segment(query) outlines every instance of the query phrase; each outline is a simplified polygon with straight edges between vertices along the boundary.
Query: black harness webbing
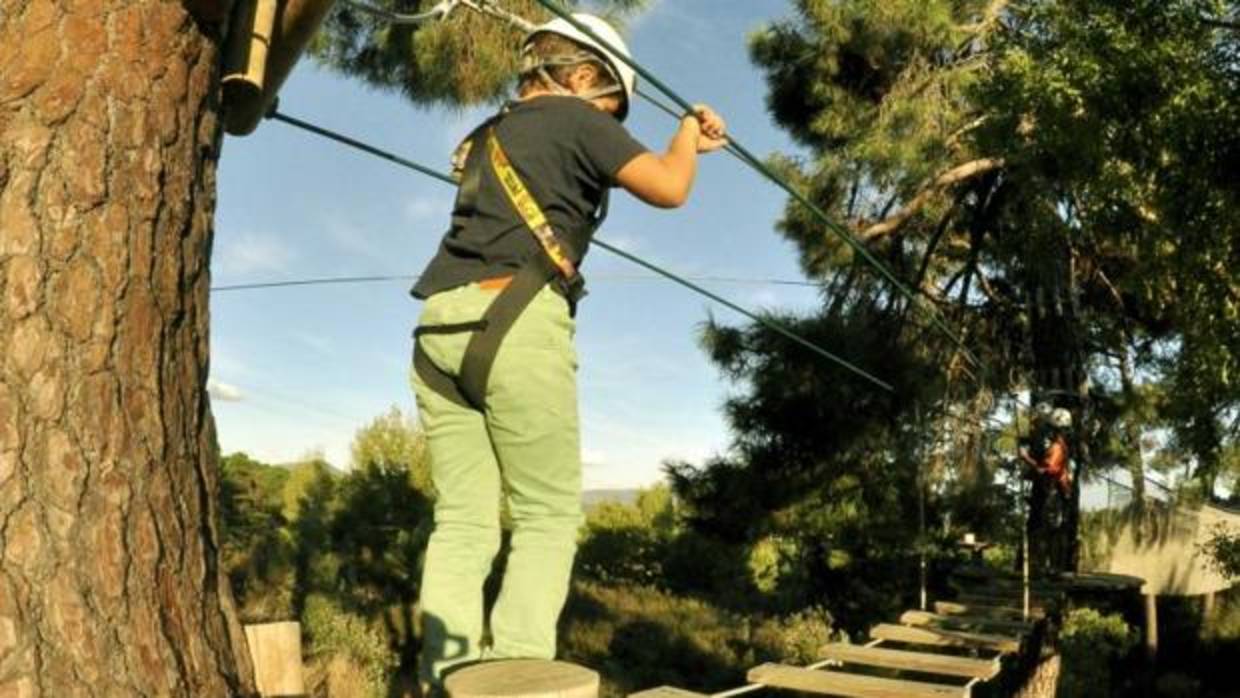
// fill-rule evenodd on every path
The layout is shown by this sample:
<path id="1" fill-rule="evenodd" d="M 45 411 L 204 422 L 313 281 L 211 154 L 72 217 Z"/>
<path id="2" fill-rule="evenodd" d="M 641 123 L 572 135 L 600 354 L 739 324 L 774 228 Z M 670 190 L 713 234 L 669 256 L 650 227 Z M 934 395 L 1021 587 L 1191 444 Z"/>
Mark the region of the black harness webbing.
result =
<path id="1" fill-rule="evenodd" d="M 508 284 L 490 304 L 480 320 L 471 322 L 417 327 L 414 333 L 414 369 L 425 384 L 440 395 L 461 406 L 480 411 L 484 410 L 487 385 L 492 367 L 505 336 L 533 299 L 548 282 L 558 280 L 558 289 L 567 299 L 572 313 L 582 293 L 581 278 L 538 206 L 509 162 L 494 132 L 492 119 L 474 133 L 460 190 L 458 209 L 472 210 L 480 187 L 483 168 L 489 162 L 509 200 L 544 253 L 536 256 L 521 266 Z M 419 338 L 431 334 L 449 334 L 471 332 L 458 374 L 454 377 L 434 364 L 420 345 Z M 597 228 L 606 212 L 606 191 L 601 215 L 593 221 L 592 227 Z M 485 149 L 477 142 L 485 131 Z"/>

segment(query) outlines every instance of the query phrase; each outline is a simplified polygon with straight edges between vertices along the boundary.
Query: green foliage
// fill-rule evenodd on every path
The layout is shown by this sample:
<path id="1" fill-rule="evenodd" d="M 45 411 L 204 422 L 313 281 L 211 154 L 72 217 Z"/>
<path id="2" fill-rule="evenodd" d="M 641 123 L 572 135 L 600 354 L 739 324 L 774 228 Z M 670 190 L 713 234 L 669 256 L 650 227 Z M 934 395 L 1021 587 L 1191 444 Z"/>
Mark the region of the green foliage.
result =
<path id="1" fill-rule="evenodd" d="M 222 541 L 221 564 L 228 573 L 236 597 L 242 601 L 240 611 L 243 620 L 252 623 L 286 619 L 291 615 L 292 561 L 295 551 L 283 512 L 283 490 L 290 474 L 286 469 L 265 465 L 240 452 L 221 458 L 220 508 Z"/>
<path id="2" fill-rule="evenodd" d="M 311 640 L 319 678 L 327 684 L 352 681 L 348 677 L 358 671 L 365 675 L 365 695 L 378 695 L 397 666 L 409 673 L 420 643 L 412 621 L 418 593 L 423 553 L 432 522 L 428 463 L 423 434 L 395 409 L 358 431 L 353 446 L 355 466 L 343 474 L 318 458 L 287 467 L 265 465 L 238 453 L 222 460 L 221 507 L 225 565 L 245 622 L 301 619 Z"/>
<path id="3" fill-rule="evenodd" d="M 425 436 L 420 430 L 412 418 L 403 414 L 399 408 L 394 406 L 387 412 L 356 432 L 351 448 L 352 464 L 355 470 L 378 468 L 387 473 L 405 473 L 410 485 L 425 497 L 434 498 Z"/>
<path id="4" fill-rule="evenodd" d="M 723 690 L 743 683 L 746 669 L 764 661 L 802 661 L 814 656 L 817 642 L 834 639 L 830 616 L 818 608 L 787 617 L 759 617 L 732 613 L 709 603 L 637 585 L 613 586 L 581 581 L 575 585 L 564 613 L 560 657 L 597 669 L 603 677 L 602 698 L 614 698 L 659 685 L 689 686 L 698 691 Z"/>
<path id="5" fill-rule="evenodd" d="M 843 605 L 898 593 L 896 585 L 857 584 L 852 578 L 905 579 L 898 551 L 934 548 L 914 530 L 914 462 L 927 466 L 931 530 L 950 520 L 1013 547 L 1017 508 L 1011 495 L 994 486 L 996 454 L 981 452 L 985 429 L 936 420 L 942 414 L 977 418 L 997 412 L 987 396 L 1016 390 L 1072 387 L 1088 373 L 1092 382 L 1090 424 L 1078 434 L 1079 463 L 1098 468 L 1121 465 L 1141 475 L 1143 432 L 1167 428 L 1207 482 L 1228 470 L 1226 453 L 1235 439 L 1239 357 L 1240 190 L 1227 165 L 1240 154 L 1240 35 L 1202 21 L 1235 13 L 1235 2 L 1188 0 L 1125 2 L 1070 0 L 965 1 L 796 0 L 797 18 L 772 24 L 750 36 L 751 58 L 767 73 L 770 113 L 811 154 L 798 159 L 775 155 L 771 165 L 837 220 L 843 220 L 893 273 L 932 302 L 904 303 L 804 207 L 790 200 L 778 231 L 797 246 L 805 273 L 822 282 L 824 305 L 811 317 L 780 319 L 897 385 L 896 399 L 887 401 L 760 328 L 707 328 L 706 347 L 723 372 L 741 386 L 726 406 L 735 441 L 728 456 L 672 470 L 674 489 L 686 502 L 688 520 L 699 530 L 744 543 L 792 533 L 802 537 L 803 572 L 785 576 L 829 599 L 840 622 L 880 610 L 880 604 Z M 987 366 L 966 372 L 957 350 L 926 324 L 929 312 L 939 312 Z M 789 556 L 766 550 L 755 560 L 760 583 L 770 587 Z M 1070 509 L 1064 538 L 1072 539 L 1076 510 Z M 929 424 L 912 429 L 917 407 Z"/>
<path id="6" fill-rule="evenodd" d="M 1220 524 L 1211 534 L 1204 546 L 1204 552 L 1220 572 L 1230 580 L 1240 580 L 1240 535 Z"/>
<path id="7" fill-rule="evenodd" d="M 377 629 L 360 616 L 346 611 L 324 595 L 314 594 L 307 599 L 305 610 L 301 618 L 307 642 L 307 654 L 311 657 L 327 655 L 347 658 L 362 669 L 365 684 L 359 694 L 368 698 L 381 698 L 387 694 L 386 689 L 389 673 L 396 668 L 396 662 L 382 631 Z"/>
<path id="8" fill-rule="evenodd" d="M 1117 614 L 1104 615 L 1091 608 L 1078 608 L 1069 613 L 1060 632 L 1060 646 L 1063 657 L 1063 674 L 1060 679 L 1059 694 L 1068 698 L 1105 695 L 1111 695 L 1113 667 L 1116 661 L 1128 654 L 1135 646 L 1139 637 L 1138 632 L 1126 624 L 1122 617 Z"/>
<path id="9" fill-rule="evenodd" d="M 441 104 L 458 107 L 502 100 L 511 87 L 518 68 L 518 52 L 524 33 L 503 20 L 460 4 L 447 18 L 416 25 L 392 25 L 339 2 L 310 46 L 310 53 L 324 64 L 347 75 L 357 77 L 377 88 L 397 91 L 419 105 Z M 506 0 L 497 6 L 538 25 L 552 16 L 535 0 Z M 592 4 L 616 21 L 641 9 L 646 0 L 610 0 Z M 369 4 L 402 13 L 426 12 L 440 3 L 436 0 L 420 0 L 402 3 L 391 0 L 369 0 Z M 577 2 L 563 2 L 563 6 L 574 6 Z"/>
<path id="10" fill-rule="evenodd" d="M 830 642 L 847 640 L 847 636 L 834 628 L 834 619 L 824 607 L 812 606 L 784 617 L 767 618 L 759 623 L 753 632 L 753 642 L 760 652 L 777 658 L 783 662 L 804 666 L 819 661 L 821 648 Z"/>

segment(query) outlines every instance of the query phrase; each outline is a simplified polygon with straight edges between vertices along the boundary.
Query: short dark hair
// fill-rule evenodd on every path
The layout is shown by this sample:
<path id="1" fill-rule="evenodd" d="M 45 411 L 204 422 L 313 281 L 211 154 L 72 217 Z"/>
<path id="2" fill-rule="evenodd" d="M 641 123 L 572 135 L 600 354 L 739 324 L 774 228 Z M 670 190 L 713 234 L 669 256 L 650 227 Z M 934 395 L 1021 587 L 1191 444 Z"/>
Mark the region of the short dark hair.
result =
<path id="1" fill-rule="evenodd" d="M 572 55 L 584 52 L 591 55 L 593 61 L 599 64 L 593 87 L 600 88 L 614 87 L 619 84 L 607 66 L 605 59 L 596 50 L 561 35 L 550 32 L 544 32 L 534 35 L 526 44 L 524 50 L 535 57 L 545 60 L 561 56 Z M 519 76 L 518 94 L 523 94 L 532 89 L 549 87 L 538 71 L 528 71 Z M 546 73 L 557 83 L 564 87 L 568 77 L 578 64 L 557 66 L 546 66 Z"/>

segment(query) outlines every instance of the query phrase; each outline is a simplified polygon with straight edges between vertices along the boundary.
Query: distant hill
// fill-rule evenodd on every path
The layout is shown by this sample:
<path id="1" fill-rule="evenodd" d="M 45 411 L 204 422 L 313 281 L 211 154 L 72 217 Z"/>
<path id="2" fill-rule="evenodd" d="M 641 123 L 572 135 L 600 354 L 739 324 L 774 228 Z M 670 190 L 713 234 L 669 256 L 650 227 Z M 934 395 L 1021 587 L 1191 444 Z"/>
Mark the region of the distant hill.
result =
<path id="1" fill-rule="evenodd" d="M 613 502 L 623 504 L 631 504 L 635 502 L 639 493 L 638 489 L 596 489 L 583 491 L 582 496 L 583 506 L 588 509 L 605 502 Z"/>

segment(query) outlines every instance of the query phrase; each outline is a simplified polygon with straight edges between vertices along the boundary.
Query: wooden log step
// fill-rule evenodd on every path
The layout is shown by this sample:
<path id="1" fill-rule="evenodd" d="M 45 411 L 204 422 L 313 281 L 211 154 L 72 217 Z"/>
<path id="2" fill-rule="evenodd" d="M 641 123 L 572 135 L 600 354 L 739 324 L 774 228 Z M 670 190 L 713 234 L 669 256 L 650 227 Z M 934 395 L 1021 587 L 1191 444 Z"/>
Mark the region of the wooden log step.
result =
<path id="1" fill-rule="evenodd" d="M 1018 577 L 998 577 L 986 579 L 966 576 L 952 578 L 956 584 L 980 593 L 988 593 L 999 592 L 1005 594 L 1016 592 L 1023 592 L 1024 582 Z M 1068 585 L 1061 581 L 1046 579 L 1030 580 L 1029 587 L 1034 593 L 1052 596 L 1062 595 L 1067 589 Z"/>
<path id="2" fill-rule="evenodd" d="M 1008 594 L 997 593 L 963 592 L 958 595 L 956 600 L 961 603 L 968 604 L 987 605 L 1013 608 L 1019 611 L 1024 603 L 1023 594 L 1019 592 Z M 1047 596 L 1036 594 L 1030 594 L 1030 610 L 1035 608 L 1044 613 L 1047 606 L 1052 602 Z"/>
<path id="3" fill-rule="evenodd" d="M 592 670 L 563 661 L 528 659 L 512 659 L 484 662 L 461 669 L 446 676 L 444 686 L 448 698 L 597 698 L 600 684 L 599 675 Z"/>
<path id="4" fill-rule="evenodd" d="M 976 616 L 995 619 L 1022 621 L 1024 617 L 1022 609 L 1014 607 L 998 605 L 989 605 L 977 603 L 965 603 L 941 601 L 935 601 L 934 606 L 935 612 L 941 615 L 955 615 Z M 1041 607 L 1031 605 L 1029 617 L 1040 621 L 1046 614 Z"/>
<path id="5" fill-rule="evenodd" d="M 822 647 L 819 653 L 821 658 L 854 664 L 934 674 L 989 680 L 999 673 L 1001 668 L 998 659 L 978 659 L 939 654 L 837 643 L 833 643 Z"/>
<path id="6" fill-rule="evenodd" d="M 969 690 L 966 686 L 933 683 L 876 677 L 829 670 L 818 670 L 775 664 L 765 664 L 749 670 L 747 677 L 750 682 L 772 687 L 821 694 L 854 698 L 967 698 Z"/>
<path id="7" fill-rule="evenodd" d="M 879 640 L 936 646 L 960 647 L 989 650 L 1004 653 L 1014 653 L 1020 650 L 1021 641 L 1019 637 L 951 630 L 939 628 L 919 627 L 883 623 L 875 626 L 870 630 L 870 638 Z"/>
<path id="8" fill-rule="evenodd" d="M 1016 620 L 1007 620 L 965 615 L 943 615 L 921 611 L 910 610 L 901 615 L 900 620 L 901 624 L 913 626 L 925 626 L 940 627 L 950 629 L 966 629 L 977 628 L 986 631 L 997 631 L 1022 635 L 1028 633 L 1033 627 L 1032 623 Z"/>
<path id="9" fill-rule="evenodd" d="M 709 694 L 699 693 L 667 685 L 645 690 L 636 693 L 628 694 L 627 698 L 708 698 Z"/>

